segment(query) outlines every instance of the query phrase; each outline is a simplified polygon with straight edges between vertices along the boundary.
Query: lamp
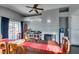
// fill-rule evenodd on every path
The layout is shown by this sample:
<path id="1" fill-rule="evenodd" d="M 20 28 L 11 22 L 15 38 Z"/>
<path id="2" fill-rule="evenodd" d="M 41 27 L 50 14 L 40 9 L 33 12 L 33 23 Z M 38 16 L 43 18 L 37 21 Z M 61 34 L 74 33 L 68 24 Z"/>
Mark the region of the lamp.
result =
<path id="1" fill-rule="evenodd" d="M 50 16 L 47 20 L 47 23 L 51 23 L 51 19 Z"/>
<path id="2" fill-rule="evenodd" d="M 49 19 L 48 18 L 47 23 L 51 23 L 51 20 Z"/>

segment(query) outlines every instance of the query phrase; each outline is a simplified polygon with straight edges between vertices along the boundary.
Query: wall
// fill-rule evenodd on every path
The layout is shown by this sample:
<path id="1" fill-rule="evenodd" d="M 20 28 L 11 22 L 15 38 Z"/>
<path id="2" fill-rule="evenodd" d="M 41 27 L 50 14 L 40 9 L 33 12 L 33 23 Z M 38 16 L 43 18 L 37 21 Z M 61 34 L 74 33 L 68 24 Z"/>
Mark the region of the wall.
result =
<path id="1" fill-rule="evenodd" d="M 39 30 L 42 31 L 42 39 L 44 39 L 44 34 L 53 34 L 53 32 L 56 32 L 57 37 L 56 35 L 56 37 L 58 42 L 59 34 L 58 36 L 59 32 L 59 22 L 58 9 L 54 10 L 51 10 L 43 11 L 42 16 L 39 18 L 42 19 L 41 22 L 28 22 L 28 23 L 30 27 L 31 28 L 35 30 Z M 51 20 L 51 23 L 47 23 L 48 18 L 49 19 Z M 25 19 L 26 20 L 28 17 L 25 18 Z"/>
<path id="2" fill-rule="evenodd" d="M 79 5 L 71 5 L 70 8 L 70 18 L 71 22 L 70 20 L 71 28 L 71 44 L 74 45 L 79 45 Z"/>
<path id="3" fill-rule="evenodd" d="M 22 20 L 23 16 L 22 16 L 19 14 L 7 8 L 1 7 L 0 5 L 0 16 L 8 17 L 9 18 L 18 20 Z"/>
<path id="4" fill-rule="evenodd" d="M 28 27 L 33 30 L 35 30 L 38 31 L 39 30 L 39 31 L 43 31 L 41 30 L 42 28 L 41 28 L 42 26 L 41 26 L 41 23 L 42 21 L 41 20 L 42 20 L 41 16 L 26 17 L 24 18 L 24 21 L 27 21 L 26 23 L 28 24 Z M 40 20 L 40 21 L 39 21 Z"/>
<path id="5" fill-rule="evenodd" d="M 57 9 L 54 10 L 48 10 L 43 12 L 42 17 L 42 26 L 43 30 L 42 28 L 43 34 L 48 33 L 53 34 L 54 31 L 56 34 L 56 38 L 58 42 L 59 37 L 58 33 L 59 35 L 59 15 L 58 17 L 59 10 Z M 47 23 L 48 18 L 49 19 L 51 20 L 51 23 Z"/>

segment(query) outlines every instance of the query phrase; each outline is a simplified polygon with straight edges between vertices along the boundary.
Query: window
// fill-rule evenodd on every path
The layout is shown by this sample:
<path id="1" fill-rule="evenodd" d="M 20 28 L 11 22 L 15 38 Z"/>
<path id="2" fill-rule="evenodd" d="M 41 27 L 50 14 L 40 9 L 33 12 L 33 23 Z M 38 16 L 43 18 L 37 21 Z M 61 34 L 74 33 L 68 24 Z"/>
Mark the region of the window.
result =
<path id="1" fill-rule="evenodd" d="M 11 40 L 15 40 L 20 38 L 21 37 L 20 33 L 21 35 L 21 23 L 18 21 L 10 20 L 9 23 L 9 39 Z"/>

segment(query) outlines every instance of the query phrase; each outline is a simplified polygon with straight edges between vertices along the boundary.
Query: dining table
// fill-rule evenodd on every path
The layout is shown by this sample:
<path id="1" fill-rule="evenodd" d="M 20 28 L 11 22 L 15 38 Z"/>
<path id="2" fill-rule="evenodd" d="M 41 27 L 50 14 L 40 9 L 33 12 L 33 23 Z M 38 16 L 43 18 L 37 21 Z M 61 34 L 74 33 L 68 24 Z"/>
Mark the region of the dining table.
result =
<path id="1" fill-rule="evenodd" d="M 34 49 L 35 51 L 35 48 L 38 52 L 39 49 L 41 55 L 41 53 L 44 54 L 63 54 L 63 52 L 59 45 L 57 43 L 56 45 L 54 41 L 53 44 L 46 44 L 42 43 L 32 42 L 28 41 L 30 42 L 24 42 L 22 45 L 26 47 L 30 47 L 30 49 Z M 38 54 L 39 53 L 37 53 L 37 54 Z"/>
<path id="2" fill-rule="evenodd" d="M 42 41 L 41 39 L 40 41 L 37 42 L 27 41 L 24 42 L 24 40 L 9 40 L 9 39 L 0 39 L 0 42 L 5 42 L 6 45 L 6 50 L 8 55 L 9 54 L 9 51 L 8 51 L 8 44 L 10 42 L 14 44 L 20 45 L 20 42 L 22 42 L 21 45 L 27 48 L 29 47 L 31 49 L 39 51 L 39 53 L 37 53 L 38 54 L 40 53 L 40 54 L 63 54 L 63 51 L 60 46 L 57 44 L 57 42 L 54 41 L 48 41 L 48 42 Z M 23 41 L 23 42 L 22 41 Z M 18 42 L 19 42 L 19 43 Z"/>

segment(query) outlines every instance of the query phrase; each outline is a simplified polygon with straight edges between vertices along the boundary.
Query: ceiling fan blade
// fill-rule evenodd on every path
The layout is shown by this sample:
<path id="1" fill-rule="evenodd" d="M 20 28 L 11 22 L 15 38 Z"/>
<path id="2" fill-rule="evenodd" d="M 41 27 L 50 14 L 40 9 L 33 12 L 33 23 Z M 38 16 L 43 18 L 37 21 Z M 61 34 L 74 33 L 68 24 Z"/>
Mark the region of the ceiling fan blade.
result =
<path id="1" fill-rule="evenodd" d="M 35 8 L 39 10 L 45 10 L 42 8 Z"/>
<path id="2" fill-rule="evenodd" d="M 38 15 L 38 11 L 36 10 L 35 11 Z"/>
<path id="3" fill-rule="evenodd" d="M 28 8 L 32 8 L 34 7 L 26 6 Z"/>
<path id="4" fill-rule="evenodd" d="M 34 11 L 32 10 L 28 11 L 30 12 Z"/>
<path id="5" fill-rule="evenodd" d="M 34 4 L 33 8 L 37 8 L 38 4 Z"/>

